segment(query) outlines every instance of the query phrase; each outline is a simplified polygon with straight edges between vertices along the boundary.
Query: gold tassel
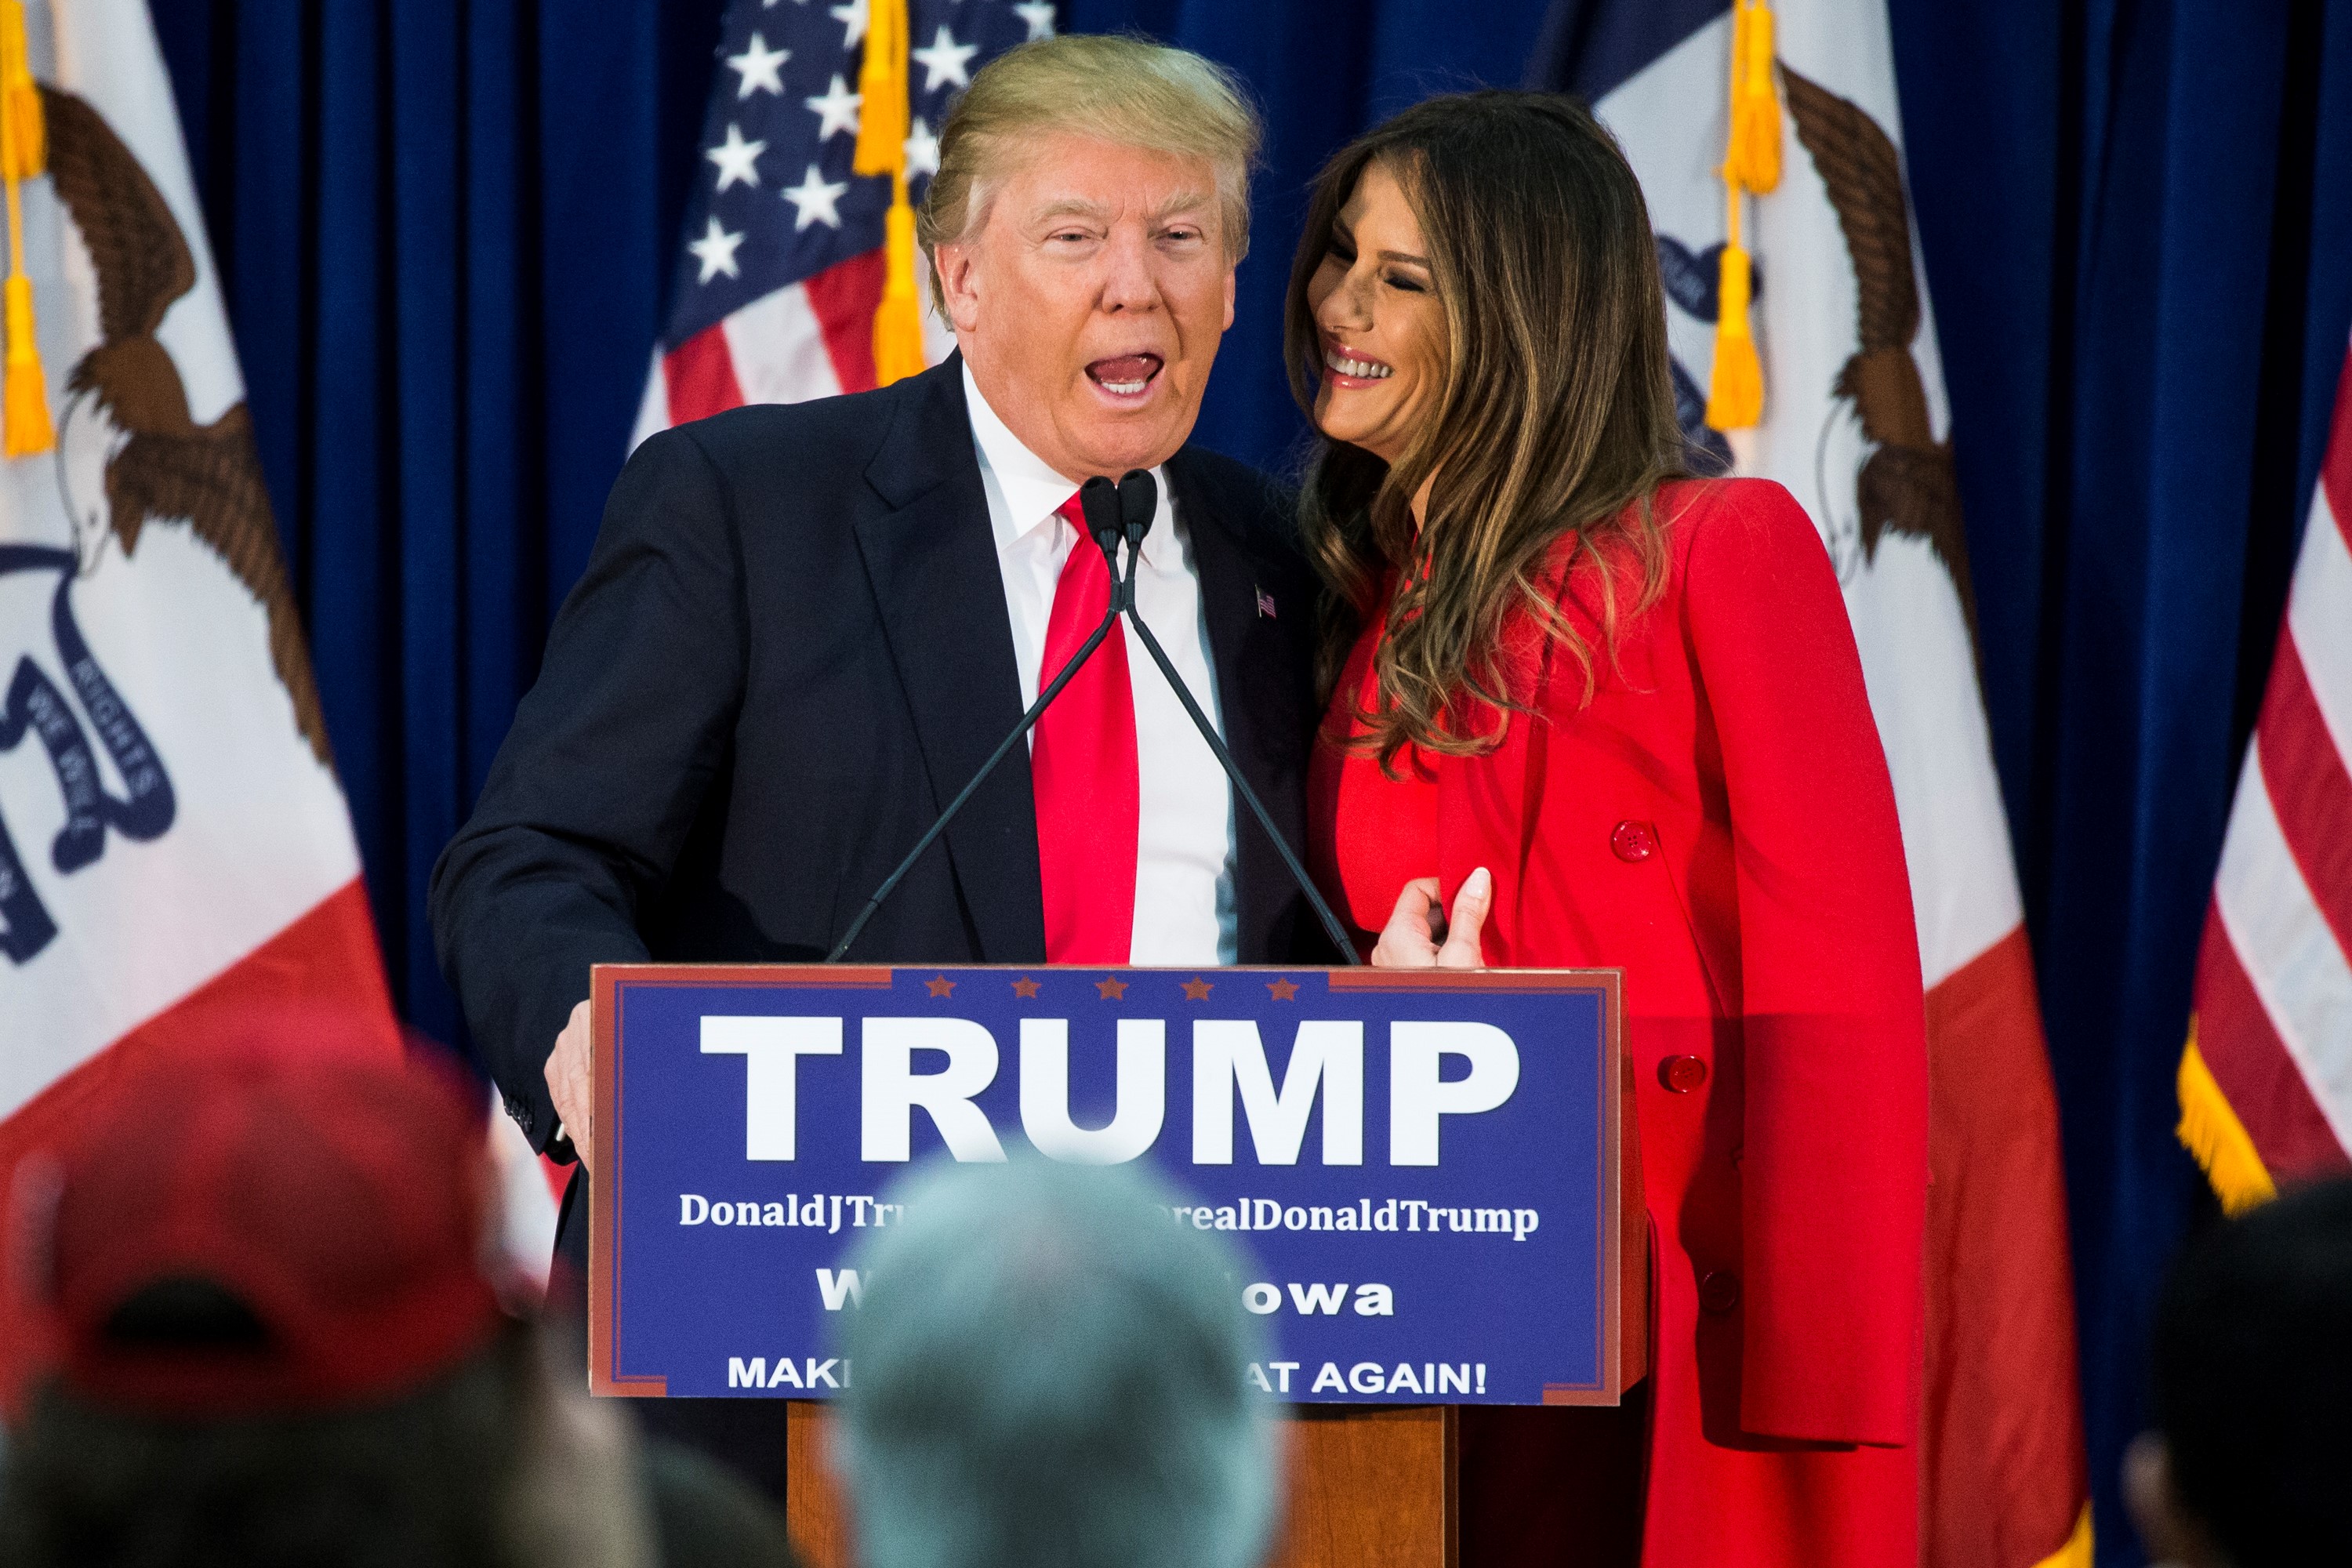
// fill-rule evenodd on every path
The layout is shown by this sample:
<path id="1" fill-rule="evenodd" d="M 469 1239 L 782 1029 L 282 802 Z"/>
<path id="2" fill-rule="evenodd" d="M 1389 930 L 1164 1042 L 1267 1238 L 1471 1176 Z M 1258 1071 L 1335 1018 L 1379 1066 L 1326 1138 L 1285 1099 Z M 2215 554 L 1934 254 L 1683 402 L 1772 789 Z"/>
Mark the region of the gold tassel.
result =
<path id="1" fill-rule="evenodd" d="M 927 369 L 916 268 L 916 226 L 903 172 L 894 177 L 894 199 L 886 217 L 886 272 L 883 293 L 873 324 L 873 348 L 877 384 L 886 385 Z"/>
<path id="2" fill-rule="evenodd" d="M 45 122 L 38 87 L 30 71 L 25 10 L 21 0 L 0 0 L 0 114 L 6 118 L 11 134 L 5 157 L 0 160 L 0 174 L 12 181 L 36 177 L 47 173 Z"/>
<path id="3" fill-rule="evenodd" d="M 1764 194 L 1776 189 L 1781 174 L 1782 120 L 1772 73 L 1775 52 L 1775 18 L 1763 0 L 1740 4 L 1735 13 L 1729 128 L 1725 178 L 1754 193 Z"/>
<path id="4" fill-rule="evenodd" d="M 1727 142 L 1720 174 L 1727 186 L 1727 238 L 1719 258 L 1717 323 L 1706 423 L 1717 431 L 1751 427 L 1760 421 L 1763 406 L 1763 372 L 1749 321 L 1751 279 L 1749 257 L 1741 245 L 1742 189 L 1769 190 L 1779 182 L 1780 124 L 1770 75 L 1773 46 L 1772 16 L 1760 0 L 1735 0 L 1727 86 Z M 1759 83 L 1769 122 L 1762 123 L 1753 84 Z M 1769 168 L 1758 168 L 1759 159 L 1769 160 Z"/>
<path id="5" fill-rule="evenodd" d="M 9 246 L 9 266 L 0 327 L 5 327 L 5 380 L 0 380 L 0 450 L 9 458 L 46 452 L 55 447 L 54 430 L 46 402 L 46 375 L 39 357 L 31 282 L 25 270 L 20 184 L 27 160 L 22 145 L 23 131 L 14 84 L 20 79 L 29 85 L 21 6 L 13 0 L 0 2 L 0 184 L 5 184 Z M 33 117 L 37 127 L 40 105 L 36 90 L 32 97 Z"/>
<path id="6" fill-rule="evenodd" d="M 2235 1215 L 2274 1197 L 2276 1187 L 2250 1136 L 2203 1060 L 2197 1041 L 2196 1021 L 2192 1016 L 2189 1037 L 2177 1074 L 2177 1092 L 2181 1115 L 2175 1134 L 2204 1171 L 2225 1211 Z"/>
<path id="7" fill-rule="evenodd" d="M 1721 252 L 1718 282 L 1717 332 L 1705 422 L 1718 432 L 1752 426 L 1760 420 L 1763 402 L 1762 370 L 1748 320 L 1750 285 L 1749 257 L 1734 239 Z"/>
<path id="8" fill-rule="evenodd" d="M 885 281 L 872 329 L 872 344 L 877 384 L 886 385 L 926 369 L 917 277 L 915 218 L 907 185 L 905 144 L 909 130 L 909 107 L 908 0 L 872 0 L 858 85 L 862 99 L 854 173 L 891 177 L 893 196 L 886 216 Z"/>

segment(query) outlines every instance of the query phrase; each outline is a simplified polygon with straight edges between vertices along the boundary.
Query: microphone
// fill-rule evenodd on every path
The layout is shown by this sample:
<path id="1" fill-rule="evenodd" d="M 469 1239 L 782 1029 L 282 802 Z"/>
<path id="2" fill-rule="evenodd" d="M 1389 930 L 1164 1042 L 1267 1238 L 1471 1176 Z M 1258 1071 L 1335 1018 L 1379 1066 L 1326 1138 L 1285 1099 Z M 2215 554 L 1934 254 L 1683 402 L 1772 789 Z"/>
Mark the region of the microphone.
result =
<path id="1" fill-rule="evenodd" d="M 1109 479 L 1097 475 L 1086 480 L 1079 492 L 1082 513 L 1110 569 L 1111 598 L 1101 620 L 1057 675 L 1042 690 L 1016 725 L 872 895 L 828 955 L 826 963 L 840 962 L 877 910 L 1015 745 L 1021 742 L 1116 626 L 1122 608 L 1132 606 L 1134 554 L 1123 582 L 1118 572 L 1116 550 L 1122 511 L 1118 489 Z"/>
<path id="2" fill-rule="evenodd" d="M 1158 486 L 1149 470 L 1131 470 L 1118 481 L 1117 498 L 1129 551 L 1129 564 L 1123 606 L 1125 616 L 1230 781 L 1278 851 L 1287 870 L 1311 906 L 1339 952 L 1353 966 L 1363 963 L 1349 937 L 1277 826 L 1136 606 L 1132 584 L 1140 548 L 1157 511 Z"/>
<path id="3" fill-rule="evenodd" d="M 1110 601 L 1102 620 L 962 789 L 872 895 L 825 960 L 839 963 L 881 905 L 1015 745 L 1022 742 L 1124 615 L 1236 791 L 1276 847 L 1287 870 L 1308 901 L 1335 946 L 1349 965 L 1362 964 L 1355 946 L 1137 608 L 1134 587 L 1142 545 L 1156 514 L 1159 487 L 1149 470 L 1131 470 L 1115 484 L 1106 477 L 1090 477 L 1080 489 L 1079 499 L 1087 531 L 1105 555 L 1110 576 Z M 1118 547 L 1125 540 L 1128 565 L 1120 572 Z"/>

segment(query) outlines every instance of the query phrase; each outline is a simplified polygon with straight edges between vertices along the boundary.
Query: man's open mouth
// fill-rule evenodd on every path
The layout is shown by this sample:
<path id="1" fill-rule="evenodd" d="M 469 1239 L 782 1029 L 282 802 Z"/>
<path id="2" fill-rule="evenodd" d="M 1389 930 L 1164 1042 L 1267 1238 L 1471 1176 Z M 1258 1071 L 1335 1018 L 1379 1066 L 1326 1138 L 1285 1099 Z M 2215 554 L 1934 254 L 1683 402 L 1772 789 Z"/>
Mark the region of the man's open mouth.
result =
<path id="1" fill-rule="evenodd" d="M 1115 396 L 1129 397 L 1141 396 L 1160 371 L 1164 363 L 1159 354 L 1146 353 L 1107 358 L 1090 363 L 1086 368 L 1087 375 L 1099 386 Z"/>

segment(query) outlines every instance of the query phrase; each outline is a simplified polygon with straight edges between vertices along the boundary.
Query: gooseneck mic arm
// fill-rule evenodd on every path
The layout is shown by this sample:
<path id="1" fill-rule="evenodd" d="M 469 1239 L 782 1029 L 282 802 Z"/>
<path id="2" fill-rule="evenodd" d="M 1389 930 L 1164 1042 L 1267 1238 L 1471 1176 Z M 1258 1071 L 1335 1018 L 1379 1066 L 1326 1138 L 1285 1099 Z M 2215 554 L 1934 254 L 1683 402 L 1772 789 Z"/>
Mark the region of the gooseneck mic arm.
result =
<path id="1" fill-rule="evenodd" d="M 1136 606 L 1131 585 L 1142 540 L 1148 532 L 1157 507 L 1157 484 L 1150 471 L 1133 470 L 1120 479 L 1117 496 L 1129 548 L 1129 586 L 1123 613 L 1240 796 L 1275 846 L 1288 871 L 1312 907 L 1335 947 L 1349 965 L 1362 963 L 1356 947 L 1278 827 Z"/>
<path id="2" fill-rule="evenodd" d="M 1080 490 L 1081 505 L 1091 534 L 1110 565 L 1111 596 L 1103 617 L 1080 647 L 1040 693 L 1018 723 L 872 895 L 826 958 L 827 963 L 840 962 L 880 906 L 1016 744 L 1020 743 L 1116 626 L 1122 610 L 1132 608 L 1137 553 L 1131 553 L 1124 580 L 1117 568 L 1120 493 L 1108 478 L 1089 478 Z"/>

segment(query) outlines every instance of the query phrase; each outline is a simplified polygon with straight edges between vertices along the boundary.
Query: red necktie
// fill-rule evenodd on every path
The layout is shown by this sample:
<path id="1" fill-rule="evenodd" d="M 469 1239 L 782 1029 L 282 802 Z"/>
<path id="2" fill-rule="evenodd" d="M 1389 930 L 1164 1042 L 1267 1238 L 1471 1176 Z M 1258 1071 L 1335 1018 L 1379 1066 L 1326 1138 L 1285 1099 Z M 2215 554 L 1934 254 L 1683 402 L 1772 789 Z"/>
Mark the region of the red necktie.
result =
<path id="1" fill-rule="evenodd" d="M 1136 721 L 1123 629 L 1116 627 L 1046 710 L 1036 726 L 1031 757 L 1048 962 L 1119 966 L 1129 963 L 1137 869 L 1139 795 Z M 1087 531 L 1076 494 L 1056 510 L 1078 533 L 1057 582 L 1041 659 L 1040 689 L 1053 680 L 1095 629 L 1109 605 L 1111 582 L 1106 559 Z"/>

